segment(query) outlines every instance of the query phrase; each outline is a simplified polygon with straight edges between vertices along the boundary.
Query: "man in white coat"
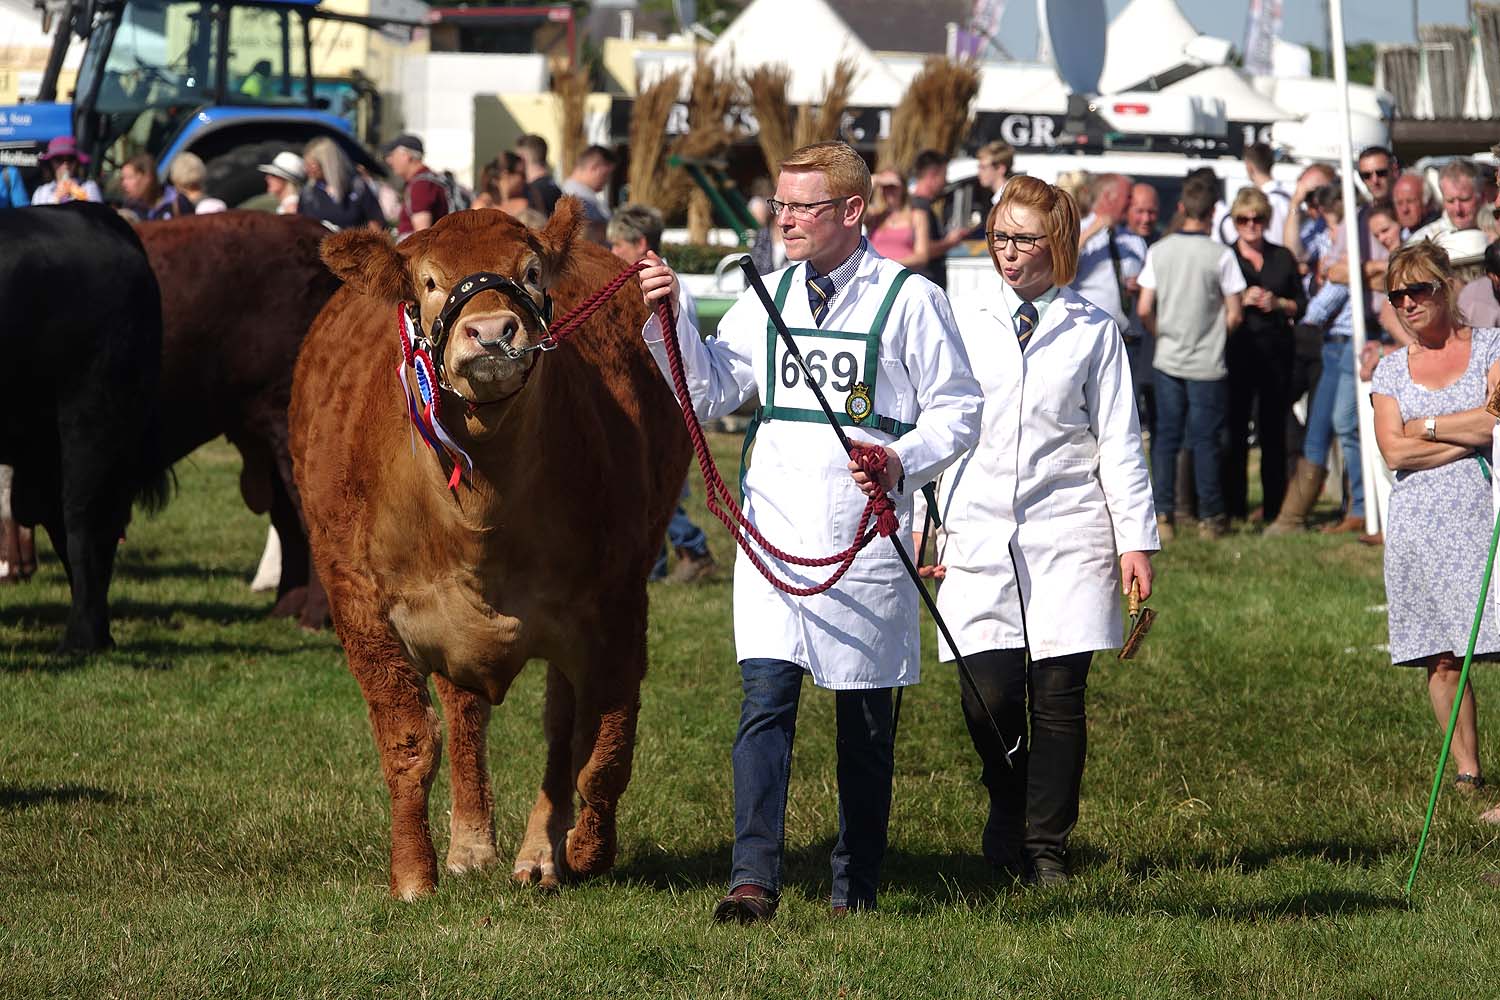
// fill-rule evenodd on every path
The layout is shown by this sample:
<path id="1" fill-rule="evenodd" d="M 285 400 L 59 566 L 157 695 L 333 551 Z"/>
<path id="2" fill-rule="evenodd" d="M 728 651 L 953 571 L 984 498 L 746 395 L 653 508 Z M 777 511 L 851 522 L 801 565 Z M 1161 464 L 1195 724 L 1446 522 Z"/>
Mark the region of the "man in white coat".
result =
<path id="1" fill-rule="evenodd" d="M 855 470 L 752 289 L 739 298 L 707 342 L 679 315 L 676 334 L 695 411 L 702 420 L 730 413 L 752 397 L 760 400 L 754 459 L 743 484 L 746 517 L 772 544 L 799 556 L 823 556 L 849 545 L 868 494 L 886 491 L 897 505 L 903 545 L 909 538 L 913 494 L 977 440 L 982 402 L 946 298 L 932 283 L 873 253 L 860 233 L 871 187 L 864 159 L 843 142 L 822 142 L 795 151 L 782 165 L 771 210 L 792 265 L 766 277 L 788 326 L 851 440 L 883 447 L 888 462 L 878 481 Z M 715 920 L 748 923 L 773 917 L 782 883 L 783 832 L 793 739 L 803 673 L 835 692 L 840 831 L 831 857 L 833 912 L 874 908 L 887 834 L 893 769 L 892 688 L 916 683 L 919 676 L 918 596 L 890 542 L 879 538 L 856 557 L 846 576 L 825 593 L 797 599 L 771 586 L 744 557 L 735 564 L 735 634 L 743 691 L 741 719 L 733 750 L 735 837 L 730 891 L 715 910 Z M 640 277 L 647 305 L 675 297 L 675 275 L 655 256 Z M 797 588 L 822 582 L 813 572 L 763 555 L 773 573 Z M 653 316 L 643 336 L 665 374 L 664 333 Z"/>

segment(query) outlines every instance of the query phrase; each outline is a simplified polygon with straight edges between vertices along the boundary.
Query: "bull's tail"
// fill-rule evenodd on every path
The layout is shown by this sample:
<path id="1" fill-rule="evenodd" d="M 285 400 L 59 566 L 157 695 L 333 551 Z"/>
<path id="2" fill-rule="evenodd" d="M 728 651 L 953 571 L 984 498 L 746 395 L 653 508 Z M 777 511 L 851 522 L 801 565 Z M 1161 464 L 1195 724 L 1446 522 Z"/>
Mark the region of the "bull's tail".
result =
<path id="1" fill-rule="evenodd" d="M 153 394 L 143 432 L 138 465 L 139 473 L 133 503 L 149 516 L 154 516 L 163 510 L 177 489 L 175 467 L 165 460 L 161 422 L 159 396 Z"/>

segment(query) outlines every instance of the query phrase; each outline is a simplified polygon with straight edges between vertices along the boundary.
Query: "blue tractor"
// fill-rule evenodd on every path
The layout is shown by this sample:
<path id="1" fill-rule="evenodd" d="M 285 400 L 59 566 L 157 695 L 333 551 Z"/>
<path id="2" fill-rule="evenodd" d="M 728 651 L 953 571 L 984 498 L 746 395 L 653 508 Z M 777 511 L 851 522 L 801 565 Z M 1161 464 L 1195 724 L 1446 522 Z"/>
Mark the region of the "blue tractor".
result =
<path id="1" fill-rule="evenodd" d="M 297 149 L 316 136 L 330 136 L 358 163 L 381 175 L 384 169 L 355 131 L 358 123 L 371 130 L 378 115 L 378 94 L 360 78 L 334 86 L 313 76 L 311 27 L 315 19 L 352 22 L 370 27 L 389 27 L 393 22 L 318 10 L 316 0 L 65 0 L 37 102 L 0 108 L 0 162 L 33 169 L 50 138 L 71 133 L 90 160 L 89 173 L 112 172 L 139 151 L 154 155 L 163 180 L 174 157 L 189 150 L 208 165 L 207 192 L 235 206 L 264 191 L 263 177 L 255 168 L 283 150 Z M 71 103 L 57 102 L 58 78 L 68 46 L 76 36 L 86 45 Z"/>

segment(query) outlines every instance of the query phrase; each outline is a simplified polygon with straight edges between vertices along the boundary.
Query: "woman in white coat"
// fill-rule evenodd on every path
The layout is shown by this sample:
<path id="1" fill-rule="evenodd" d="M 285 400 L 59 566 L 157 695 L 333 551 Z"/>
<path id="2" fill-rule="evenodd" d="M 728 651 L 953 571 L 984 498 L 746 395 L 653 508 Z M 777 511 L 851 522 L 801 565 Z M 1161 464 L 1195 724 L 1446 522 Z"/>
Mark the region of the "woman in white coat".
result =
<path id="1" fill-rule="evenodd" d="M 1128 361 L 1116 321 L 1069 288 L 1078 260 L 1079 216 L 1071 195 L 1032 177 L 1012 178 L 988 219 L 988 240 L 998 275 L 992 294 L 956 313 L 960 331 L 985 397 L 980 442 L 941 480 L 938 503 L 945 534 L 932 574 L 942 579 L 938 603 L 1002 733 L 1022 741 L 1010 768 L 982 707 L 964 685 L 962 709 L 982 763 L 991 806 L 981 842 L 986 859 L 1011 876 L 1050 885 L 1067 880 L 1067 840 L 1076 822 L 1086 740 L 1084 693 L 1092 653 L 1122 643 L 1121 594 L 1136 584 L 1144 598 L 1152 592 L 1150 553 L 1160 548 Z M 953 651 L 943 646 L 940 658 L 952 661 Z"/>

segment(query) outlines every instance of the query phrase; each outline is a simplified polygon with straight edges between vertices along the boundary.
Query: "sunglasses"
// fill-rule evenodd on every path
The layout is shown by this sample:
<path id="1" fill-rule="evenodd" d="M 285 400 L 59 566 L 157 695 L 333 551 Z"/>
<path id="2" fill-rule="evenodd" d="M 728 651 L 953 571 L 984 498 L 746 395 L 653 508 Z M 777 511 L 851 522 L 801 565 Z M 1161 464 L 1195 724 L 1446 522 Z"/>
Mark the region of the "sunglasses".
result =
<path id="1" fill-rule="evenodd" d="M 1392 306 L 1401 307 L 1403 303 L 1409 296 L 1413 301 L 1431 296 L 1437 291 L 1438 285 L 1434 282 L 1417 282 L 1402 288 L 1389 290 L 1387 296 Z"/>
<path id="2" fill-rule="evenodd" d="M 1263 226 L 1268 222 L 1267 217 L 1262 215 L 1241 215 L 1234 217 L 1234 222 L 1238 225 L 1244 225 L 1257 224 Z"/>
<path id="3" fill-rule="evenodd" d="M 1384 179 L 1391 175 L 1391 168 L 1382 168 L 1368 171 L 1357 171 L 1360 178 L 1367 181 L 1376 178 Z"/>

